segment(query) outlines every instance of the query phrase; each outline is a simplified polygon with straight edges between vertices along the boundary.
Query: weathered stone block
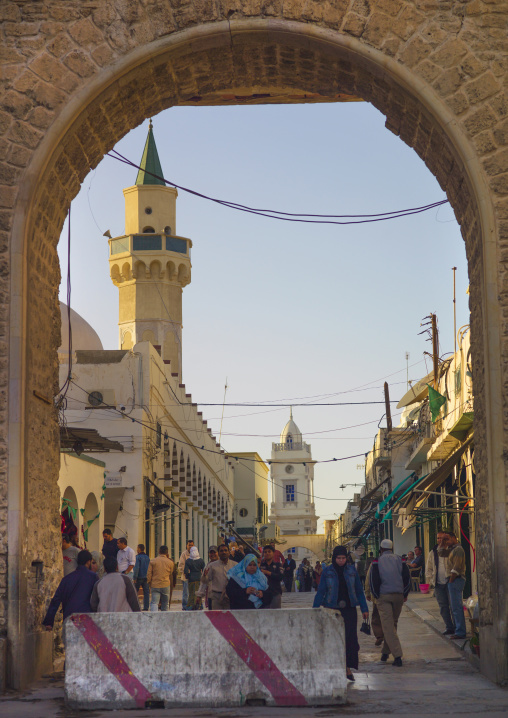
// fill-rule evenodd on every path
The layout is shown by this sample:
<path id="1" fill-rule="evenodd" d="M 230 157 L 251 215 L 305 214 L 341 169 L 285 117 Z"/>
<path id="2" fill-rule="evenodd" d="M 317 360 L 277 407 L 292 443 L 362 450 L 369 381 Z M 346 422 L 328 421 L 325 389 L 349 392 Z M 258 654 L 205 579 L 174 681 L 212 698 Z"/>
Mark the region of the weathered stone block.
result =
<path id="1" fill-rule="evenodd" d="M 460 40 L 454 38 L 449 40 L 430 56 L 431 61 L 443 68 L 449 68 L 457 65 L 462 58 L 467 54 L 468 50 L 467 46 Z"/>
<path id="2" fill-rule="evenodd" d="M 0 105 L 6 112 L 11 113 L 14 118 L 21 119 L 25 118 L 30 109 L 33 107 L 33 101 L 28 97 L 25 94 L 11 90 L 4 95 L 1 101 Z"/>
<path id="3" fill-rule="evenodd" d="M 3 27 L 6 37 L 23 37 L 35 35 L 37 34 L 39 27 L 38 23 L 24 22 L 6 22 Z"/>
<path id="4" fill-rule="evenodd" d="M 29 69 L 43 80 L 56 84 L 58 84 L 66 74 L 66 70 L 58 59 L 49 54 L 44 54 L 30 62 Z"/>
<path id="5" fill-rule="evenodd" d="M 474 104 L 491 96 L 500 90 L 500 85 L 494 76 L 491 72 L 487 72 L 465 85 L 464 89 L 471 103 Z"/>
<path id="6" fill-rule="evenodd" d="M 342 31 L 355 37 L 360 37 L 364 30 L 366 23 L 366 18 L 351 12 L 346 14 L 342 27 Z"/>
<path id="7" fill-rule="evenodd" d="M 496 116 L 489 106 L 484 106 L 465 118 L 464 125 L 467 131 L 473 136 L 486 129 L 491 129 L 496 123 Z"/>
<path id="8" fill-rule="evenodd" d="M 474 137 L 474 143 L 477 150 L 480 155 L 487 154 L 485 153 L 493 152 L 497 147 L 496 142 L 495 144 L 493 133 L 490 131 L 482 132 Z"/>
<path id="9" fill-rule="evenodd" d="M 84 18 L 69 27 L 69 34 L 79 46 L 90 49 L 100 44 L 103 40 L 103 34 L 90 18 Z"/>
<path id="10" fill-rule="evenodd" d="M 454 67 L 441 73 L 441 75 L 433 82 L 433 86 L 441 96 L 446 97 L 456 92 L 462 86 L 462 75 L 458 68 Z"/>
<path id="11" fill-rule="evenodd" d="M 92 76 L 95 72 L 97 68 L 94 62 L 84 52 L 77 50 L 73 50 L 62 59 L 66 66 L 78 75 L 83 78 Z"/>
<path id="12" fill-rule="evenodd" d="M 69 52 L 74 48 L 75 44 L 67 34 L 62 33 L 57 35 L 54 39 L 47 44 L 47 50 L 53 55 L 58 58 L 65 54 Z"/>

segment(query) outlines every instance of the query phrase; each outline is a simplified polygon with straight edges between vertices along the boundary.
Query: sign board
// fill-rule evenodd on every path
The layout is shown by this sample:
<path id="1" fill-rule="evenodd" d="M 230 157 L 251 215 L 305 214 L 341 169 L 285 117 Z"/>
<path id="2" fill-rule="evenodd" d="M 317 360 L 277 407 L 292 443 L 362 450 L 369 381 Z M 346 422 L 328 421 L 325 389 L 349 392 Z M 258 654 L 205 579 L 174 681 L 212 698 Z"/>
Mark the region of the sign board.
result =
<path id="1" fill-rule="evenodd" d="M 105 482 L 106 489 L 107 488 L 122 487 L 122 478 L 123 478 L 121 474 L 116 474 L 118 475 L 106 475 Z"/>

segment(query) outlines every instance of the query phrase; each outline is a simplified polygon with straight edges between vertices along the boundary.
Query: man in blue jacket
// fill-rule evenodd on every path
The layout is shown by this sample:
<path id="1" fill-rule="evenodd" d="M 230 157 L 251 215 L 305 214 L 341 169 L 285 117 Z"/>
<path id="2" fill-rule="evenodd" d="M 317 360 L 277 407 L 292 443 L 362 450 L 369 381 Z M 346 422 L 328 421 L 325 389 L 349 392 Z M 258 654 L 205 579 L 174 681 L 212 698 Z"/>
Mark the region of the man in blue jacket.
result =
<path id="1" fill-rule="evenodd" d="M 144 602 L 143 611 L 149 611 L 150 590 L 147 581 L 147 577 L 148 567 L 150 563 L 150 559 L 146 553 L 144 544 L 138 544 L 137 550 L 136 562 L 133 571 L 133 577 L 137 593 L 142 586 L 143 590 L 143 598 Z"/>
<path id="2" fill-rule="evenodd" d="M 91 613 L 90 599 L 94 586 L 98 579 L 97 574 L 89 569 L 93 559 L 91 552 L 82 549 L 77 556 L 77 568 L 62 579 L 51 601 L 42 624 L 48 631 L 52 630 L 56 614 L 61 603 L 62 607 L 64 620 L 73 613 Z"/>

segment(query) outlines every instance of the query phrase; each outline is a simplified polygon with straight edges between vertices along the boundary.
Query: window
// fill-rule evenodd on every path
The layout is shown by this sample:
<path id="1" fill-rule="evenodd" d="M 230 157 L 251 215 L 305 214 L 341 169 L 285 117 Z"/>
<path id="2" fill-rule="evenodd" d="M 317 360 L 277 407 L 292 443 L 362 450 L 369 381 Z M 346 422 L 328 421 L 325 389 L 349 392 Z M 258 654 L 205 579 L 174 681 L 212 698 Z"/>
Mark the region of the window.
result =
<path id="1" fill-rule="evenodd" d="M 288 502 L 294 502 L 295 500 L 295 485 L 293 484 L 286 484 L 285 489 L 285 501 Z"/>
<path id="2" fill-rule="evenodd" d="M 262 498 L 257 497 L 257 519 L 258 523 L 262 524 L 264 521 L 264 507 L 265 505 L 262 499 Z"/>
<path id="3" fill-rule="evenodd" d="M 248 510 L 246 508 L 242 508 L 241 510 L 240 508 L 239 515 L 242 517 L 246 517 L 248 514 Z"/>
<path id="4" fill-rule="evenodd" d="M 162 429 L 161 424 L 157 422 L 156 427 L 156 447 L 159 448 L 161 447 L 162 439 Z"/>
<path id="5" fill-rule="evenodd" d="M 287 444 L 289 448 L 291 448 L 293 443 L 293 439 L 292 435 L 288 433 L 287 437 L 286 438 L 286 444 Z"/>

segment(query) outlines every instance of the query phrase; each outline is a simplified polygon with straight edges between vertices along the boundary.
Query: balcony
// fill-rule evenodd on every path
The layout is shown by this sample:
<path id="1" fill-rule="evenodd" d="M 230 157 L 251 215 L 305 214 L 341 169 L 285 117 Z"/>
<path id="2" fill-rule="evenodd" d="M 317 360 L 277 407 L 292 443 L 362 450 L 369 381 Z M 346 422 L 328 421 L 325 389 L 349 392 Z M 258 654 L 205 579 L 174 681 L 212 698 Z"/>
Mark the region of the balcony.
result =
<path id="1" fill-rule="evenodd" d="M 137 252 L 152 251 L 156 252 L 162 250 L 190 256 L 190 251 L 191 241 L 186 238 L 178 236 L 173 236 L 162 234 L 147 233 L 139 234 L 129 235 L 109 240 L 110 248 L 110 256 L 127 253 Z"/>
<path id="2" fill-rule="evenodd" d="M 272 443 L 272 451 L 304 451 L 310 453 L 310 445 L 305 442 L 295 443 L 282 443 Z"/>

